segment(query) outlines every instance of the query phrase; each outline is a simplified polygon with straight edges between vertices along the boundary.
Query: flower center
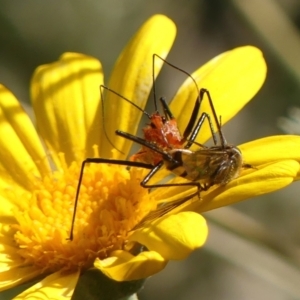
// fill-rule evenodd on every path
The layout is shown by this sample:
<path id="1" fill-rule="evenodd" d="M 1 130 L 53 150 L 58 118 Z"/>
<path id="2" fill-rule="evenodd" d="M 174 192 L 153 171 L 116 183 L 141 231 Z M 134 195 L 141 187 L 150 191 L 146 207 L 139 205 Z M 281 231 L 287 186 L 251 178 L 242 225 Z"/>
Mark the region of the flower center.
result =
<path id="1" fill-rule="evenodd" d="M 129 231 L 151 210 L 156 206 L 155 201 L 150 199 L 147 189 L 141 188 L 140 183 L 145 175 L 145 170 L 133 168 L 129 171 L 123 166 L 102 164 L 91 164 L 85 168 L 80 190 L 72 241 L 68 240 L 74 208 L 75 195 L 78 182 L 79 166 L 74 162 L 62 172 L 57 172 L 36 181 L 34 191 L 25 195 L 15 195 L 16 199 L 21 199 L 15 214 L 18 224 L 12 225 L 17 231 L 14 238 L 19 246 L 19 252 L 26 262 L 36 265 L 45 271 L 68 270 L 91 267 L 96 257 L 102 259 L 108 256 L 109 252 L 123 247 Z"/>

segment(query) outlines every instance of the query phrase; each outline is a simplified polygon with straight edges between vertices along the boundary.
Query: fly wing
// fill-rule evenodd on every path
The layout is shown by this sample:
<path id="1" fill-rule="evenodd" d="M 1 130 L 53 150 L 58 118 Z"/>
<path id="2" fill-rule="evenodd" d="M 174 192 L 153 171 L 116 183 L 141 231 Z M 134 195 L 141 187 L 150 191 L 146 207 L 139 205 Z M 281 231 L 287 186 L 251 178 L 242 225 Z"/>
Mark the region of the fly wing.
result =
<path id="1" fill-rule="evenodd" d="M 188 196 L 160 205 L 157 209 L 151 212 L 142 219 L 132 230 L 135 230 L 140 228 L 146 223 L 148 223 L 157 219 L 165 215 L 186 202 L 192 198 L 198 195 L 198 191 Z"/>
<path id="2" fill-rule="evenodd" d="M 227 155 L 226 151 L 220 150 L 202 149 L 188 154 L 182 154 L 183 167 L 186 173 L 185 178 L 192 181 L 199 181 L 204 184 L 210 184 L 213 179 L 214 174 L 215 174 L 220 166 L 226 159 Z"/>

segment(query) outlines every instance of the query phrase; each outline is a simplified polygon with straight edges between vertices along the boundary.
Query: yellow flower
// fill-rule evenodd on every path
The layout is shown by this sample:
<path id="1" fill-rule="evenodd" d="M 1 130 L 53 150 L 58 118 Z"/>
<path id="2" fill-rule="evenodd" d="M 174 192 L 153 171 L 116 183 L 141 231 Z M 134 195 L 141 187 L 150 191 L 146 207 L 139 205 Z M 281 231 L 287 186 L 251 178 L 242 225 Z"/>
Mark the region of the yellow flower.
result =
<path id="1" fill-rule="evenodd" d="M 134 134 L 137 129 L 140 115 L 121 100 L 118 105 L 112 105 L 116 96 L 108 92 L 104 105 L 107 134 L 110 140 L 123 154 L 113 151 L 113 146 L 107 141 L 103 128 L 99 86 L 104 83 L 101 64 L 95 59 L 81 54 L 67 53 L 57 62 L 39 67 L 35 73 L 32 82 L 32 98 L 38 133 L 16 99 L 7 88 L 1 85 L 0 94 L 1 116 L 0 130 L 1 134 L 0 157 L 1 186 L 0 237 L 1 257 L 0 281 L 1 291 L 31 280 L 42 280 L 19 295 L 16 299 L 33 298 L 70 299 L 80 274 L 94 266 L 111 278 L 118 281 L 136 280 L 147 277 L 161 270 L 169 260 L 182 259 L 205 242 L 207 235 L 207 227 L 204 219 L 195 212 L 182 212 L 148 224 L 133 233 L 129 232 L 141 219 L 158 204 L 192 193 L 194 189 L 162 188 L 149 193 L 138 185 L 148 170 L 132 168 L 129 172 L 122 166 L 102 164 L 92 164 L 85 169 L 74 229 L 74 241 L 67 240 L 70 231 L 75 195 L 81 163 L 85 157 L 101 157 L 122 159 L 127 156 L 132 143 L 115 135 L 113 128 L 120 128 Z M 295 179 L 299 170 L 299 157 L 291 150 L 284 147 L 300 147 L 299 137 L 270 137 L 241 146 L 245 161 L 254 165 L 258 169 L 248 170 L 224 187 L 216 187 L 201 195 L 201 199 L 191 200 L 188 204 L 194 211 L 204 211 L 284 187 Z M 260 51 L 254 47 L 246 46 L 225 53 L 209 62 L 193 74 L 200 87 L 208 88 L 212 94 L 217 111 L 224 123 L 236 114 L 257 92 L 265 79 L 266 67 Z M 152 55 L 155 53 L 165 58 L 175 38 L 176 27 L 171 20 L 158 14 L 147 21 L 131 41 L 118 59 L 108 86 L 143 108 L 152 87 Z M 171 109 L 178 120 L 179 128 L 185 128 L 196 98 L 194 87 L 188 79 L 180 89 L 171 105 Z M 135 255 L 132 246 L 138 241 L 148 249 Z M 202 128 L 198 141 L 203 143 L 209 136 L 208 128 Z M 156 60 L 155 75 L 159 72 L 163 62 Z M 201 108 L 208 112 L 207 103 Z"/>
<path id="2" fill-rule="evenodd" d="M 129 171 L 123 166 L 100 164 L 92 164 L 85 169 L 77 211 L 74 230 L 74 240 L 69 240 L 75 195 L 81 163 L 85 157 L 112 157 L 111 147 L 103 134 L 99 87 L 103 82 L 103 73 L 100 63 L 96 59 L 81 54 L 66 53 L 57 62 L 39 67 L 33 76 L 31 92 L 37 127 L 37 131 L 13 94 L 4 86 L 0 85 L 0 130 L 1 134 L 0 157 L 1 186 L 0 235 L 0 289 L 4 290 L 32 280 L 41 280 L 19 295 L 17 299 L 32 298 L 71 299 L 79 277 L 85 271 L 96 266 L 111 278 L 118 281 L 129 281 L 145 278 L 161 270 L 169 259 L 182 259 L 195 249 L 203 245 L 207 236 L 207 228 L 205 220 L 196 213 L 185 213 L 169 218 L 157 226 L 157 234 L 146 234 L 153 243 L 147 250 L 138 254 L 134 254 L 128 239 L 132 229 L 148 212 L 156 207 L 156 199 L 139 185 L 148 170 L 133 168 Z M 157 53 L 165 58 L 175 38 L 176 28 L 172 21 L 165 17 L 159 15 L 151 18 L 145 23 L 122 53 L 117 63 L 111 79 L 111 87 L 144 106 L 152 85 L 152 54 Z M 122 107 L 115 108 L 111 112 L 108 105 L 106 113 L 113 119 L 124 122 Z M 171 228 L 178 235 L 170 238 L 168 244 L 161 243 Z M 194 234 L 188 230 L 191 226 L 197 230 Z M 157 73 L 163 63 L 158 63 L 156 67 Z"/>

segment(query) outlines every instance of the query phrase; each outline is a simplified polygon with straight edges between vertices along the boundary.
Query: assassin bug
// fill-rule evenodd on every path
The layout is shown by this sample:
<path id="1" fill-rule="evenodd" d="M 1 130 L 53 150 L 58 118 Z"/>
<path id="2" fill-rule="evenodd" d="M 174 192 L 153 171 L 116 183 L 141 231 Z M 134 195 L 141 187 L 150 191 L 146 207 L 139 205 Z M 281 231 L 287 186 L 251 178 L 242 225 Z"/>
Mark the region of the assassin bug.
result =
<path id="1" fill-rule="evenodd" d="M 181 147 L 186 138 L 182 138 L 179 132 L 176 121 L 171 112 L 164 98 L 159 98 L 164 112 L 162 116 L 156 108 L 156 112 L 151 115 L 131 101 L 114 91 L 105 86 L 101 85 L 100 88 L 101 98 L 104 99 L 102 90 L 104 89 L 115 94 L 135 107 L 147 116 L 150 121 L 149 128 L 144 131 L 145 135 L 145 139 L 141 139 L 143 148 L 136 154 L 132 156 L 130 161 L 124 160 L 107 159 L 99 158 L 87 158 L 82 162 L 75 198 L 74 209 L 71 226 L 69 240 L 73 240 L 73 231 L 75 222 L 77 205 L 78 203 L 80 188 L 83 177 L 86 164 L 95 163 L 99 164 L 101 163 L 121 165 L 132 167 L 138 167 L 147 169 L 151 169 L 146 177 L 142 180 L 141 185 L 146 188 L 173 186 L 196 186 L 200 193 L 200 185 L 198 182 L 174 183 L 170 184 L 148 185 L 146 184 L 156 172 L 151 175 L 151 172 L 156 165 L 162 162 L 162 156 L 166 155 L 167 151 L 172 149 Z M 146 138 L 150 139 L 156 145 L 156 149 L 154 150 L 147 146 L 147 142 Z M 104 131 L 109 143 L 113 145 L 109 138 Z M 171 156 L 167 159 L 172 160 Z M 130 135 L 130 136 L 134 137 L 136 136 Z"/>
<path id="2" fill-rule="evenodd" d="M 176 121 L 171 113 L 167 104 L 164 98 L 159 99 L 164 113 L 160 114 L 157 107 L 155 92 L 155 85 L 154 88 L 154 94 L 155 112 L 151 115 L 149 114 L 131 101 L 114 91 L 102 85 L 100 87 L 101 100 L 104 100 L 103 89 L 113 93 L 135 107 L 147 116 L 150 121 L 149 129 L 144 128 L 145 139 L 154 140 L 158 146 L 159 151 L 153 151 L 147 148 L 145 152 L 141 151 L 131 157 L 131 161 L 97 158 L 88 158 L 83 161 L 81 167 L 76 193 L 69 240 L 73 240 L 73 232 L 75 219 L 81 184 L 86 164 L 93 163 L 102 163 L 122 165 L 130 167 L 137 167 L 151 169 L 155 165 L 162 160 L 162 156 L 161 150 L 166 149 L 166 145 L 172 145 L 178 147 L 184 142 L 179 132 Z M 153 55 L 153 66 L 152 71 L 153 85 L 155 81 L 154 67 L 154 60 L 157 55 Z M 104 133 L 109 143 L 114 147 L 113 143 L 110 140 L 104 127 Z M 103 101 L 102 104 L 102 109 L 103 108 Z M 144 186 L 142 181 L 142 186 Z M 187 185 L 192 185 L 188 183 Z M 103 118 L 104 120 L 104 113 Z"/>
<path id="3" fill-rule="evenodd" d="M 154 166 L 141 183 L 143 187 L 153 188 L 171 186 L 197 186 L 198 190 L 198 197 L 200 191 L 209 189 L 212 185 L 225 185 L 238 176 L 242 168 L 252 168 L 252 166 L 243 162 L 242 154 L 238 147 L 228 144 L 222 131 L 221 116 L 219 120 L 209 91 L 203 88 L 199 90 L 197 84 L 191 75 L 167 62 L 158 56 L 162 60 L 169 65 L 188 75 L 193 80 L 198 91 L 198 96 L 189 122 L 182 136 L 176 135 L 175 143 L 172 135 L 168 138 L 167 134 L 169 131 L 165 129 L 167 123 L 161 122 L 159 128 L 152 123 L 144 129 L 144 139 L 119 130 L 116 131 L 116 134 L 130 140 L 142 145 L 142 149 L 137 154 L 142 154 L 142 158 L 148 158 L 150 153 L 155 153 L 153 154 L 162 160 L 151 162 Z M 147 185 L 148 182 L 163 165 L 174 174 L 190 181 L 187 183 L 165 184 Z M 197 192 L 187 197 L 170 202 L 161 206 L 154 211 L 149 213 L 134 229 L 138 228 L 143 224 L 148 221 L 158 218 L 171 211 L 196 195 Z M 198 144 L 195 140 L 205 119 L 208 120 L 211 132 L 213 138 L 214 146 L 208 147 Z M 218 144 L 211 120 L 210 115 L 204 112 L 198 119 L 200 107 L 205 95 L 207 96 L 213 117 L 216 124 L 219 135 L 219 142 Z M 168 116 L 173 123 L 174 128 L 172 133 L 179 132 L 176 121 L 166 103 L 164 102 L 166 106 L 164 108 L 165 116 Z M 193 151 L 189 149 L 194 144 L 198 145 L 199 149 Z M 137 155 L 136 153 L 133 157 L 134 161 Z M 153 87 L 155 96 L 155 84 Z M 144 162 L 150 162 L 143 159 Z"/>
<path id="4" fill-rule="evenodd" d="M 116 131 L 116 134 L 140 144 L 148 148 L 152 151 L 161 153 L 162 159 L 151 171 L 148 175 L 149 179 L 164 165 L 170 171 L 176 175 L 187 179 L 193 182 L 198 181 L 202 182 L 201 190 L 206 189 L 215 184 L 225 184 L 237 176 L 242 166 L 249 166 L 244 165 L 241 152 L 236 146 L 228 144 L 225 138 L 221 127 L 221 123 L 218 119 L 209 91 L 205 89 L 201 89 L 199 93 L 201 102 L 206 94 L 217 126 L 220 140 L 218 145 L 210 117 L 206 112 L 202 114 L 191 134 L 191 137 L 183 148 L 176 148 L 167 151 L 161 148 L 156 144 L 119 130 Z M 209 121 L 210 126 L 215 146 L 209 147 L 196 143 L 195 139 L 206 117 Z M 189 149 L 193 143 L 198 144 L 199 148 L 196 152 Z"/>
<path id="5" fill-rule="evenodd" d="M 103 99 L 102 89 L 105 89 L 116 94 L 139 109 L 149 117 L 151 123 L 144 128 L 144 139 L 116 129 L 116 134 L 130 140 L 142 145 L 142 149 L 130 158 L 133 161 L 116 160 L 97 158 L 88 158 L 82 162 L 82 165 L 76 195 L 70 237 L 71 241 L 73 238 L 73 230 L 78 199 L 85 165 L 89 163 L 104 163 L 146 168 L 151 170 L 142 181 L 141 185 L 146 188 L 153 188 L 177 186 L 192 186 L 197 187 L 197 192 L 185 198 L 173 201 L 161 207 L 147 215 L 134 229 L 138 228 L 142 224 L 155 218 L 160 217 L 177 207 L 196 195 L 199 195 L 201 190 L 206 190 L 214 184 L 225 184 L 234 178 L 238 176 L 239 172 L 243 165 L 241 152 L 237 147 L 227 144 L 221 129 L 221 124 L 217 117 L 210 94 L 207 90 L 203 89 L 199 90 L 197 84 L 191 75 L 169 63 L 157 55 L 153 55 L 153 65 L 155 57 L 162 59 L 165 63 L 175 68 L 190 77 L 196 85 L 198 92 L 198 96 L 188 124 L 181 137 L 177 125 L 176 120 L 173 116 L 164 98 L 159 98 L 165 115 L 161 115 L 156 106 L 156 112 L 150 115 L 129 100 L 112 90 L 104 86 L 101 86 L 101 95 Z M 181 177 L 188 179 L 189 181 L 181 183 L 153 184 L 151 185 L 147 184 L 153 176 L 165 164 L 166 169 Z M 211 147 L 207 147 L 194 142 L 205 119 L 209 122 L 210 128 L 215 146 Z M 207 95 L 220 137 L 220 145 L 218 145 L 216 137 L 209 114 L 204 113 L 198 118 L 201 103 L 205 94 Z M 188 150 L 193 144 L 197 144 L 201 148 L 196 151 Z M 155 84 L 153 87 L 155 106 L 156 105 Z M 153 83 L 154 81 L 154 67 L 153 69 Z"/>
<path id="6" fill-rule="evenodd" d="M 170 151 L 162 150 L 155 144 L 124 132 L 116 130 L 116 134 L 140 144 L 144 147 L 148 147 L 152 151 L 156 151 L 160 153 L 162 157 L 162 161 L 155 165 L 142 182 L 142 186 L 150 188 L 168 186 L 196 185 L 199 193 L 202 190 L 207 190 L 214 185 L 225 185 L 238 176 L 242 168 L 250 168 L 253 166 L 243 163 L 242 153 L 236 146 L 228 144 L 224 136 L 221 126 L 221 122 L 218 118 L 209 91 L 205 89 L 201 89 L 199 93 L 201 102 L 206 94 L 216 123 L 220 141 L 218 145 L 210 117 L 207 113 L 203 113 L 197 122 L 195 127 L 192 132 L 189 140 L 183 148 L 168 150 Z M 174 174 L 190 181 L 186 183 L 146 185 L 147 183 L 163 165 Z M 162 216 L 184 203 L 196 195 L 195 193 L 187 197 L 176 200 L 163 205 L 154 211 L 150 212 L 140 223 L 136 225 L 134 229 L 138 228 L 145 223 Z M 194 141 L 206 117 L 209 121 L 210 127 L 215 146 L 208 147 L 199 144 Z M 193 151 L 188 148 L 194 143 L 199 146 L 199 149 Z"/>
<path id="7" fill-rule="evenodd" d="M 143 127 L 143 139 L 157 145 L 157 149 L 168 151 L 174 149 L 180 149 L 188 140 L 197 119 L 201 103 L 199 95 L 196 101 L 195 105 L 187 126 L 182 135 L 177 124 L 176 118 L 173 115 L 164 97 L 159 99 L 163 113 L 160 113 L 157 103 L 155 81 L 155 74 L 154 70 L 155 60 L 157 58 L 161 60 L 166 64 L 174 68 L 183 73 L 192 79 L 198 91 L 198 96 L 199 94 L 199 90 L 194 79 L 190 74 L 168 62 L 156 54 L 154 54 L 152 64 L 152 73 L 153 89 L 154 105 L 155 113 L 150 114 L 128 99 L 116 92 L 102 85 L 100 88 L 101 94 L 101 98 L 104 99 L 102 91 L 104 89 L 114 94 L 139 110 L 150 120 L 150 123 Z M 162 160 L 162 155 L 157 151 L 153 151 L 148 147 L 142 145 L 142 148 L 136 153 L 130 157 L 130 161 L 138 161 L 155 165 Z M 104 132 L 107 139 L 111 145 L 115 147 L 113 143 L 110 140 L 105 129 Z M 196 131 L 194 135 L 198 135 Z M 200 128 L 196 129 L 199 131 Z"/>
<path id="8" fill-rule="evenodd" d="M 160 126 L 156 126 L 150 116 L 151 124 L 144 129 L 144 139 L 116 129 L 116 134 L 142 145 L 142 149 L 138 153 L 149 152 L 155 155 L 159 155 L 160 161 L 143 159 L 142 162 L 154 164 L 153 168 L 140 184 L 145 187 L 150 187 L 173 186 L 173 184 L 146 185 L 153 175 L 165 164 L 166 169 L 172 172 L 176 175 L 188 179 L 189 183 L 175 184 L 178 185 L 190 185 L 197 186 L 199 190 L 206 190 L 211 186 L 217 184 L 225 184 L 237 176 L 242 166 L 249 167 L 249 165 L 243 164 L 241 151 L 236 147 L 227 143 L 221 127 L 221 119 L 219 120 L 209 91 L 203 88 L 199 90 L 197 83 L 191 75 L 166 61 L 157 55 L 153 55 L 153 60 L 156 56 L 167 64 L 184 73 L 191 78 L 197 88 L 198 94 L 189 122 L 182 136 L 180 135 L 176 121 L 164 99 L 160 99 L 163 106 L 164 114 L 164 118 L 156 111 L 156 116 L 160 118 Z M 195 140 L 206 118 L 208 120 L 214 144 L 211 148 L 198 144 Z M 218 143 L 211 119 L 210 115 L 204 111 L 198 119 L 200 107 L 205 95 L 207 96 L 213 117 L 219 136 L 219 143 Z M 195 151 L 188 149 L 194 144 L 198 145 L 199 149 Z M 155 100 L 155 84 L 153 87 Z M 137 160 L 135 154 L 132 160 Z M 172 120 L 172 125 L 169 124 Z"/>

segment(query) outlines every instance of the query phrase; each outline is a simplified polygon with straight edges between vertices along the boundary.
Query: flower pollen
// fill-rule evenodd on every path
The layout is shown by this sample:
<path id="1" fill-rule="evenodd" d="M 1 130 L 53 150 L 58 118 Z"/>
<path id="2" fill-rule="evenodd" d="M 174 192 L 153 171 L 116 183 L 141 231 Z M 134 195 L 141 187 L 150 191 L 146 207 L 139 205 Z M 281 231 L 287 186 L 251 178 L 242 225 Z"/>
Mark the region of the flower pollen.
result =
<path id="1" fill-rule="evenodd" d="M 11 190 L 9 194 L 18 207 L 14 212 L 18 223 L 12 226 L 16 231 L 14 238 L 19 248 L 19 253 L 24 259 L 26 264 L 31 264 L 41 268 L 43 272 L 53 272 L 59 270 L 73 270 L 90 268 L 97 257 L 101 259 L 108 257 L 110 251 L 122 249 L 130 230 L 151 210 L 155 207 L 155 201 L 150 199 L 147 189 L 141 187 L 140 183 L 146 170 L 133 168 L 129 172 L 124 166 L 103 164 L 91 164 L 85 167 L 77 208 L 72 241 L 69 240 L 76 191 L 80 167 L 75 161 L 68 168 L 64 167 L 63 172 L 56 171 L 42 179 L 38 178 L 34 184 L 34 188 L 31 193 L 27 192 L 20 194 Z"/>

